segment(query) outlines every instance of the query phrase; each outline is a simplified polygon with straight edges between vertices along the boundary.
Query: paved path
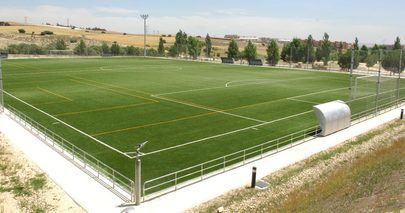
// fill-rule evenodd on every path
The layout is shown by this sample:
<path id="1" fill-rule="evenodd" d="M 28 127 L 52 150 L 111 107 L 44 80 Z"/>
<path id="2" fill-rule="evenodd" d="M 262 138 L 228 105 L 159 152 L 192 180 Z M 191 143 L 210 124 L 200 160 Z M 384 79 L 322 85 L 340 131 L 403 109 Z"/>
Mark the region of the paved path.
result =
<path id="1" fill-rule="evenodd" d="M 327 149 L 365 132 L 369 131 L 377 126 L 399 117 L 400 109 L 396 109 L 377 117 L 351 127 L 329 136 L 318 138 L 257 161 L 197 183 L 177 191 L 144 203 L 134 208 L 136 212 L 180 212 L 220 195 L 230 190 L 238 188 L 250 182 L 251 169 L 254 165 L 258 170 L 257 178 L 261 178 L 271 173 L 296 162 L 304 159 L 316 153 Z M 90 212 L 120 212 L 123 208 L 116 207 L 123 202 L 113 194 L 51 149 L 45 145 L 27 131 L 21 127 L 11 119 L 3 114 L 0 117 L 0 131 L 5 134 L 12 144 L 21 150 L 73 198 L 77 203 Z"/>

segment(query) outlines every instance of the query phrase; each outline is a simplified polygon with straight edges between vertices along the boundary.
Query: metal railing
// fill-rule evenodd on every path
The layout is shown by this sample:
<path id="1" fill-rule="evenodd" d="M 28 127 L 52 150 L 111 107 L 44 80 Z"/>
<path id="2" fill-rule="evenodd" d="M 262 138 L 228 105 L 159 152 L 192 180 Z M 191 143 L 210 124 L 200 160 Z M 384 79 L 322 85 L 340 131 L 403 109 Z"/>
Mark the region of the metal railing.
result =
<path id="1" fill-rule="evenodd" d="M 309 128 L 238 151 L 209 161 L 152 179 L 145 181 L 142 186 L 142 193 L 143 201 L 168 193 L 216 175 L 247 164 L 313 139 L 318 136 L 321 131 L 318 126 Z M 9 105 L 8 104 L 5 111 L 7 115 L 29 131 L 43 142 L 97 181 L 126 202 L 131 202 L 133 197 L 133 188 L 134 182 L 122 174 L 60 136 Z M 374 117 L 398 107 L 404 105 L 405 98 L 395 100 L 380 105 L 376 108 L 372 108 L 352 115 L 352 125 Z"/>
<path id="2" fill-rule="evenodd" d="M 6 115 L 7 115 L 39 139 L 44 143 L 76 166 L 101 184 L 126 202 L 130 202 L 132 198 L 133 181 L 88 153 L 37 122 L 9 105 L 5 109 Z"/>
<path id="3" fill-rule="evenodd" d="M 143 187 L 143 200 L 147 200 L 149 196 L 151 198 L 172 191 L 203 180 L 213 176 L 230 170 L 231 169 L 242 166 L 246 164 L 263 158 L 286 149 L 305 142 L 314 138 L 320 133 L 319 126 L 314 127 L 303 130 L 275 139 L 268 141 L 264 143 L 247 148 L 227 155 L 184 169 L 156 178 L 144 182 Z"/>
<path id="4" fill-rule="evenodd" d="M 196 165 L 149 180 L 145 181 L 143 184 L 142 195 L 144 201 L 179 189 L 203 180 L 213 176 L 247 164 L 292 147 L 313 139 L 318 136 L 321 131 L 318 126 L 303 130 L 248 148 Z M 352 115 L 352 125 L 362 122 L 404 105 L 405 98 L 388 102 L 380 105 L 376 108 L 369 109 Z"/>

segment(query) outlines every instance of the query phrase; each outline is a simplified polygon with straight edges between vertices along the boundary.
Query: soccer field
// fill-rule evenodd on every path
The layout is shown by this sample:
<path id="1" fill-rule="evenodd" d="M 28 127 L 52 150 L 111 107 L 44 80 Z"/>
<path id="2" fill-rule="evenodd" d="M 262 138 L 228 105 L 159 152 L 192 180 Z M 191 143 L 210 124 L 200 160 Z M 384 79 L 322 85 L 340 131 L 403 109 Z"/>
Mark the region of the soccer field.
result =
<path id="1" fill-rule="evenodd" d="M 5 105 L 17 109 L 123 174 L 129 178 L 134 177 L 134 158 L 135 145 L 146 141 L 150 141 L 143 149 L 142 165 L 143 181 L 151 179 L 213 159 L 301 130 L 317 126 L 317 121 L 311 106 L 329 101 L 349 99 L 349 75 L 338 73 L 313 72 L 261 67 L 238 66 L 159 59 L 131 58 L 93 59 L 41 59 L 9 60 L 3 62 L 4 77 Z M 353 115 L 368 108 L 370 100 L 365 99 L 351 106 Z M 384 101 L 393 99 L 396 93 L 389 93 Z"/>

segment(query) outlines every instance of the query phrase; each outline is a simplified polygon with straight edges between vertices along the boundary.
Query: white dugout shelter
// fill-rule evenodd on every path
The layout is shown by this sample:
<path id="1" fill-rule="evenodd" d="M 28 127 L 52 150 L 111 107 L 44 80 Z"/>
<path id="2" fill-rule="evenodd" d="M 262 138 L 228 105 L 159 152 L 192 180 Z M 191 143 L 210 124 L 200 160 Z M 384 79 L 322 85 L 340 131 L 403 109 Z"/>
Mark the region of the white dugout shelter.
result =
<path id="1" fill-rule="evenodd" d="M 349 106 L 342 101 L 338 100 L 322 104 L 316 105 L 313 108 L 317 117 L 322 131 L 320 134 L 322 136 L 326 136 L 346 128 L 350 126 L 351 122 L 351 111 Z"/>

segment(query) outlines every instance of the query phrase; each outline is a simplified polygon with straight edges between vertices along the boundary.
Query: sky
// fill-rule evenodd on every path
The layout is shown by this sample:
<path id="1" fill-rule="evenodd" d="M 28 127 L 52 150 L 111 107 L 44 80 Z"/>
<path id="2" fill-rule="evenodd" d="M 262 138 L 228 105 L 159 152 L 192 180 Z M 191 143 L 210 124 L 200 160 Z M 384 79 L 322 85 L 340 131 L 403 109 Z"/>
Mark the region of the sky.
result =
<path id="1" fill-rule="evenodd" d="M 16 21 L 23 22 L 25 15 L 30 23 L 39 23 L 66 24 L 68 18 L 72 25 L 83 27 L 99 27 L 115 31 L 130 33 L 143 33 L 143 23 L 139 15 L 145 13 L 150 15 L 148 22 L 148 33 L 174 34 L 180 29 L 192 35 L 204 35 L 208 33 L 213 36 L 221 36 L 228 34 L 289 39 L 297 37 L 305 38 L 311 33 L 315 39 L 321 39 L 325 31 L 330 35 L 331 40 L 352 42 L 357 36 L 362 44 L 371 44 L 376 43 L 391 44 L 398 35 L 405 44 L 405 0 L 248 0 L 132 0 L 67 0 L 63 1 L 49 0 L 0 0 L 0 20 Z"/>

